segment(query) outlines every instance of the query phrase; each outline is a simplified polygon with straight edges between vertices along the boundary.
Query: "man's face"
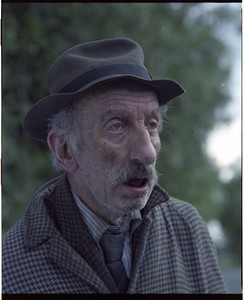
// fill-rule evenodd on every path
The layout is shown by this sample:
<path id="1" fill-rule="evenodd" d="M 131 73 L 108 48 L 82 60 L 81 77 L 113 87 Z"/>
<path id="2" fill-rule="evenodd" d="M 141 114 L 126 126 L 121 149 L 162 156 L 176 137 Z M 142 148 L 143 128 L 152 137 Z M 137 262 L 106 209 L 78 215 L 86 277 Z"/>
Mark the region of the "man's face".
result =
<path id="1" fill-rule="evenodd" d="M 79 116 L 82 137 L 85 143 L 85 149 L 75 154 L 79 167 L 75 175 L 70 177 L 71 187 L 86 204 L 96 213 L 107 221 L 112 222 L 132 210 L 141 209 L 145 206 L 154 186 L 157 181 L 157 174 L 155 170 L 156 159 L 160 149 L 160 140 L 158 131 L 161 123 L 161 119 L 158 101 L 155 93 L 148 91 L 130 91 L 125 88 L 118 88 L 103 92 L 89 101 L 88 105 L 85 105 Z"/>

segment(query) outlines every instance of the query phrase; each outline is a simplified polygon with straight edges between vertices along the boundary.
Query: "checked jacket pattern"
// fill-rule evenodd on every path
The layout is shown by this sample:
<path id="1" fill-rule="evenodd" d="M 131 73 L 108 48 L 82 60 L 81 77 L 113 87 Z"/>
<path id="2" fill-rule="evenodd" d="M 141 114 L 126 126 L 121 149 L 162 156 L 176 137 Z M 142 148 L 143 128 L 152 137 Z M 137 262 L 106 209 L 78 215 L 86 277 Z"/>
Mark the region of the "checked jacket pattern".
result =
<path id="1" fill-rule="evenodd" d="M 116 293 L 117 289 L 112 277 L 106 267 L 98 248 L 90 235 L 72 196 L 66 176 L 60 176 L 47 183 L 35 194 L 24 215 L 6 234 L 3 239 L 2 250 L 2 283 L 3 293 L 13 294 L 42 293 L 67 293 L 71 294 L 108 293 Z M 133 235 L 133 263 L 131 276 L 127 292 L 132 294 L 149 293 L 226 293 L 222 279 L 217 259 L 216 252 L 204 222 L 196 210 L 188 203 L 172 198 L 159 186 L 155 186 L 146 206 L 142 211 L 142 222 Z"/>

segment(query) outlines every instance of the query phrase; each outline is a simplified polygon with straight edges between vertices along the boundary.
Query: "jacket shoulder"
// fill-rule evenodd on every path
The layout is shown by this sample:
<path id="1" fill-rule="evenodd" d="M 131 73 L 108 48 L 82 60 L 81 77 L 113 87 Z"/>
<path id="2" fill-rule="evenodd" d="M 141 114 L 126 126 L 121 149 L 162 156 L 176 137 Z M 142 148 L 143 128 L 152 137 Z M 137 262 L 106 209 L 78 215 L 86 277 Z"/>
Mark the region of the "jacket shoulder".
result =
<path id="1" fill-rule="evenodd" d="M 2 249 L 2 293 L 13 293 L 72 293 L 91 293 L 95 291 L 70 270 L 55 263 L 50 256 L 50 249 L 55 246 L 59 251 L 62 251 L 68 255 L 71 252 L 76 254 L 67 243 L 48 215 L 48 211 L 44 203 L 44 199 L 53 198 L 54 194 L 58 194 L 60 201 L 60 191 L 59 186 L 62 185 L 62 178 L 58 177 L 50 181 L 39 189 L 34 196 L 24 216 L 3 236 Z M 56 244 L 57 240 L 60 243 Z"/>

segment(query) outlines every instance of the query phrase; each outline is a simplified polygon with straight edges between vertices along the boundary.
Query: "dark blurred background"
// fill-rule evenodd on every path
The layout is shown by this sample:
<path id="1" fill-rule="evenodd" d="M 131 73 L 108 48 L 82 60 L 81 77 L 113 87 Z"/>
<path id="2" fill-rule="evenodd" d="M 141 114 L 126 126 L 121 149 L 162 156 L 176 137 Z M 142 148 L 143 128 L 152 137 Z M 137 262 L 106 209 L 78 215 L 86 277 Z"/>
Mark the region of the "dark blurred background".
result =
<path id="1" fill-rule="evenodd" d="M 221 266 L 225 280 L 230 292 L 240 294 L 241 236 L 241 169 L 239 160 L 228 166 L 229 176 L 223 176 L 223 169 L 207 151 L 210 133 L 218 126 L 229 126 L 233 120 L 233 115 L 229 113 L 229 108 L 239 101 L 230 84 L 234 62 L 241 58 L 238 51 L 233 54 L 233 43 L 240 52 L 241 28 L 241 4 L 221 3 L 217 4 L 191 3 L 11 3 L 2 3 L 2 169 L 2 228 L 3 234 L 22 216 L 34 192 L 46 181 L 57 175 L 52 166 L 50 156 L 46 144 L 30 140 L 22 130 L 22 121 L 25 114 L 32 104 L 48 94 L 46 79 L 47 70 L 54 59 L 65 50 L 79 43 L 97 39 L 117 37 L 128 37 L 137 41 L 143 47 L 145 54 L 145 64 L 154 79 L 166 77 L 179 81 L 187 91 L 185 95 L 170 104 L 167 121 L 162 137 L 163 149 L 158 160 L 158 168 L 160 175 L 160 183 L 171 195 L 192 203 L 198 210 L 207 223 L 213 239 L 216 245 Z M 226 143 L 221 150 L 231 149 L 231 142 L 226 135 Z"/>

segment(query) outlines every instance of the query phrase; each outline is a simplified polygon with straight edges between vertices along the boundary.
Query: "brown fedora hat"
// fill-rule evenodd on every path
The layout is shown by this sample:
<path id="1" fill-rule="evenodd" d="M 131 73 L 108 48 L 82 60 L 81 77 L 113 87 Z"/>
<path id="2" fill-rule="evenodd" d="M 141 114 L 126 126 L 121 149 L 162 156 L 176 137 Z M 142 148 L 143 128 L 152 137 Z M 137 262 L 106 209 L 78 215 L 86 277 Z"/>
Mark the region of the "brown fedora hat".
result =
<path id="1" fill-rule="evenodd" d="M 23 125 L 24 129 L 30 137 L 40 141 L 46 141 L 48 130 L 48 121 L 52 115 L 56 114 L 60 109 L 75 99 L 81 94 L 93 87 L 109 81 L 125 78 L 133 80 L 153 88 L 157 93 L 160 105 L 165 104 L 174 98 L 184 93 L 184 89 L 175 81 L 169 79 L 153 80 L 144 65 L 144 56 L 143 51 L 139 44 L 130 39 L 124 38 L 109 39 L 94 41 L 78 45 L 67 50 L 56 59 L 51 66 L 48 73 L 48 83 L 50 95 L 37 102 L 27 113 L 24 119 Z"/>

